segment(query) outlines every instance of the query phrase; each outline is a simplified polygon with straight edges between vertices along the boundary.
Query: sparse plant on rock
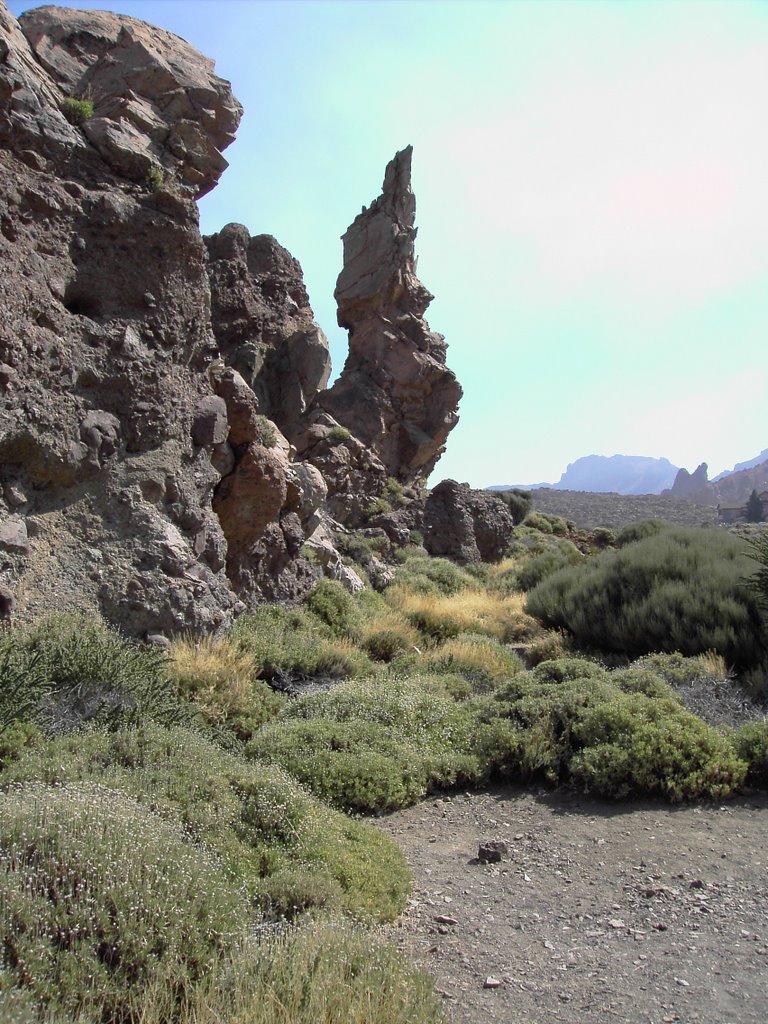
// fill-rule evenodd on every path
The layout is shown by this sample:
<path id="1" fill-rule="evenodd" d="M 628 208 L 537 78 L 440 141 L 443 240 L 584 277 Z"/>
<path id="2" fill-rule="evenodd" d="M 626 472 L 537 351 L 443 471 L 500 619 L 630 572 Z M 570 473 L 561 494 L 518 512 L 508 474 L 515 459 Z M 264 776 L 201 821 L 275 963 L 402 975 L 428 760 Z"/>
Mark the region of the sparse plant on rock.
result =
<path id="1" fill-rule="evenodd" d="M 94 105 L 92 100 L 88 99 L 79 99 L 72 97 L 67 97 L 61 103 L 60 108 L 64 116 L 71 125 L 80 126 L 94 115 Z"/>

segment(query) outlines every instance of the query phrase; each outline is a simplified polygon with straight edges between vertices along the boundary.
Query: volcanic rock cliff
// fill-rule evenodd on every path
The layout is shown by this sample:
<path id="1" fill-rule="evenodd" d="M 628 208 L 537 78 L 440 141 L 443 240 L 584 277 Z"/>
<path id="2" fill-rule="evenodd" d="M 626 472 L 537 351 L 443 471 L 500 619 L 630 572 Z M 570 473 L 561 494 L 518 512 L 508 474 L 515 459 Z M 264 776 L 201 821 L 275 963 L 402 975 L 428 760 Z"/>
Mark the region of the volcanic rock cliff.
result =
<path id="1" fill-rule="evenodd" d="M 340 321 L 350 328 L 350 355 L 340 380 L 325 392 L 330 366 L 326 340 L 314 321 L 297 262 L 273 239 L 232 224 L 205 241 L 200 237 L 195 199 L 214 187 L 226 164 L 221 152 L 234 137 L 242 109 L 209 60 L 173 34 L 121 15 L 44 6 L 14 20 L 0 0 L 0 574 L 0 612 L 21 616 L 69 608 L 95 609 L 133 634 L 219 629 L 238 611 L 263 599 L 294 599 L 315 582 L 316 571 L 302 555 L 302 543 L 311 537 L 332 572 L 340 566 L 324 528 L 327 490 L 331 512 L 353 518 L 395 478 L 407 485 L 427 477 L 455 420 L 460 387 L 444 364 L 444 343 L 422 320 L 430 296 L 414 275 L 410 149 L 388 165 L 383 196 L 357 219 L 345 237 L 345 260 L 337 291 Z"/>

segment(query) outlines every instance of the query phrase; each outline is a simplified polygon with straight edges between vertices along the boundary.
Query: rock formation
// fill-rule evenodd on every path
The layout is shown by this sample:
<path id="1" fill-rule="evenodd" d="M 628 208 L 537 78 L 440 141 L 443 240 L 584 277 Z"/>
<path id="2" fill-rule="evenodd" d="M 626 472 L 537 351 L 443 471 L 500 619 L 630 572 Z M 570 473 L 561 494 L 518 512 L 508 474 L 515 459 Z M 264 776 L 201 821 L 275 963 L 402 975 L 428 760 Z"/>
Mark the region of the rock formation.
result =
<path id="1" fill-rule="evenodd" d="M 306 432 L 297 443 L 301 455 L 320 467 L 329 484 L 330 497 L 380 493 L 387 476 L 409 485 L 425 481 L 442 453 L 448 434 L 456 423 L 461 387 L 445 364 L 446 346 L 442 336 L 430 330 L 423 316 L 433 297 L 415 275 L 415 198 L 411 189 L 411 146 L 399 152 L 387 166 L 381 196 L 357 216 L 343 237 L 344 257 L 335 292 L 339 325 L 349 330 L 349 354 L 341 374 L 330 389 L 320 394 L 306 419 Z M 353 436 L 339 442 L 338 424 Z"/>
<path id="2" fill-rule="evenodd" d="M 241 111 L 227 83 L 215 76 L 212 62 L 173 35 L 120 15 L 49 8 L 30 10 L 17 24 L 0 2 L 0 267 L 3 273 L 0 334 L 0 562 L 3 608 L 21 615 L 72 607 L 97 609 L 132 633 L 218 628 L 230 620 L 239 600 L 293 596 L 315 581 L 309 565 L 297 554 L 324 491 L 310 467 L 293 472 L 286 443 L 262 416 L 254 392 L 235 370 L 222 371 L 212 326 L 206 250 L 199 233 L 195 197 L 212 188 L 226 164 L 219 151 L 232 139 Z M 93 104 L 93 116 L 71 125 L 66 100 L 86 95 Z M 275 319 L 294 293 L 295 289 L 275 303 Z M 252 502 L 249 513 L 235 512 L 239 500 Z M 290 337 L 300 330 L 293 320 L 284 327 Z M 322 371 L 313 370 L 312 395 Z M 281 397 L 274 408 L 292 405 Z"/>
<path id="3" fill-rule="evenodd" d="M 692 474 L 682 467 L 676 475 L 672 487 L 668 490 L 662 491 L 662 494 L 668 494 L 673 497 L 683 498 L 702 503 L 712 503 L 714 499 L 714 489 L 708 480 L 708 465 L 702 462 Z"/>
<path id="4" fill-rule="evenodd" d="M 460 388 L 444 363 L 445 345 L 422 318 L 431 297 L 416 277 L 409 148 L 387 167 L 383 195 L 349 228 L 337 294 L 340 322 L 350 329 L 350 354 L 339 382 L 325 392 L 330 367 L 326 340 L 314 321 L 298 263 L 274 239 L 233 224 L 203 241 L 194 200 L 214 187 L 226 164 L 221 152 L 232 140 L 242 111 L 227 82 L 215 76 L 213 63 L 173 34 L 122 15 L 47 7 L 30 10 L 17 23 L 0 0 L 0 547 L 0 619 L 62 609 L 94 610 L 135 635 L 222 629 L 239 611 L 261 600 L 295 600 L 314 584 L 317 570 L 301 555 L 306 541 L 325 572 L 352 589 L 362 585 L 335 552 L 324 509 L 352 521 L 398 478 L 401 495 L 430 472 L 454 423 Z M 477 539 L 473 547 L 485 558 L 496 542 Z"/>
<path id="5" fill-rule="evenodd" d="M 373 518 L 370 524 L 384 531 L 393 544 L 402 545 L 408 543 L 410 531 L 416 530 L 421 533 L 425 549 L 432 556 L 449 558 L 463 564 L 497 561 L 502 558 L 513 537 L 514 519 L 503 499 L 494 492 L 471 489 L 468 485 L 445 479 L 426 496 L 397 512 Z"/>
<path id="6" fill-rule="evenodd" d="M 256 396 L 260 412 L 276 422 L 283 433 L 288 433 L 315 397 L 327 384 L 331 368 L 327 339 L 315 322 L 304 284 L 300 264 L 270 235 L 251 236 L 243 225 L 230 224 L 217 234 L 205 239 L 209 256 L 209 275 L 211 287 L 211 314 L 214 333 L 222 359 L 240 373 Z"/>

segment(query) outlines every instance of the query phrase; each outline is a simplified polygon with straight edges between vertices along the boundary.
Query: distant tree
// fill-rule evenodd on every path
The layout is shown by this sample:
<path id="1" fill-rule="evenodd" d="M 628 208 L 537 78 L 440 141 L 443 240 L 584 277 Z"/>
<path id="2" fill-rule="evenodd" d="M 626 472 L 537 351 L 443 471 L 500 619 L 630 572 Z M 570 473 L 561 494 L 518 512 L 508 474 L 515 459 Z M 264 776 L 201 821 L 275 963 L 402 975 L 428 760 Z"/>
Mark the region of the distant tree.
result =
<path id="1" fill-rule="evenodd" d="M 763 513 L 762 504 L 756 490 L 753 489 L 746 503 L 745 510 L 745 517 L 748 522 L 756 523 L 763 521 Z"/>

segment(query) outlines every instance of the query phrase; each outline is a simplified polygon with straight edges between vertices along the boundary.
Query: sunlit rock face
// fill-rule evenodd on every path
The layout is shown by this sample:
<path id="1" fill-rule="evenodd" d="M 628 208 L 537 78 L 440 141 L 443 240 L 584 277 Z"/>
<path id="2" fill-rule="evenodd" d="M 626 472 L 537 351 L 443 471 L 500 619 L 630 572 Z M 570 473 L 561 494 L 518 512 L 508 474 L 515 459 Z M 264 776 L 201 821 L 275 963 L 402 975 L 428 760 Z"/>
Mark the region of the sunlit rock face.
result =
<path id="1" fill-rule="evenodd" d="M 96 11 L 80 11 L 51 6 L 29 10 L 18 20 L 38 67 L 65 97 L 90 100 L 94 113 L 82 123 L 82 135 L 110 169 L 120 176 L 142 183 L 153 170 L 202 196 L 214 187 L 227 164 L 221 152 L 232 142 L 243 111 L 228 83 L 214 74 L 214 62 L 171 33 L 123 15 Z"/>
<path id="2" fill-rule="evenodd" d="M 0 449 L 0 535 L 6 538 L 0 563 L 4 605 L 17 617 L 75 608 L 98 611 L 133 634 L 221 629 L 231 618 L 239 600 L 226 573 L 227 541 L 211 502 L 222 475 L 232 470 L 226 402 L 214 394 L 207 368 L 218 354 L 211 326 L 207 263 L 194 198 L 212 186 L 225 166 L 220 151 L 231 139 L 241 111 L 227 83 L 213 74 L 213 63 L 174 36 L 123 16 L 49 8 L 30 11 L 19 25 L 0 2 Z M 85 95 L 93 102 L 93 116 L 73 125 L 65 115 L 67 99 Z M 160 166 L 165 177 L 147 178 L 147 168 Z"/>
<path id="3" fill-rule="evenodd" d="M 375 487 L 377 478 L 389 476 L 409 485 L 426 479 L 434 467 L 456 422 L 461 389 L 452 371 L 445 366 L 446 348 L 443 336 L 431 330 L 423 316 L 433 297 L 415 274 L 415 198 L 411 188 L 411 146 L 399 152 L 387 166 L 381 195 L 357 216 L 343 237 L 343 267 L 335 287 L 339 325 L 349 330 L 349 354 L 341 374 L 331 388 L 319 396 L 312 421 L 315 435 L 306 442 L 307 457 L 322 467 L 333 457 L 319 435 L 334 422 L 349 430 L 367 454 L 362 461 L 371 466 L 372 479 L 366 483 L 362 469 L 347 466 L 347 476 L 357 477 L 359 485 Z M 328 469 L 331 497 L 347 484 L 333 482 L 334 469 Z M 318 410 L 332 419 L 324 421 Z"/>

